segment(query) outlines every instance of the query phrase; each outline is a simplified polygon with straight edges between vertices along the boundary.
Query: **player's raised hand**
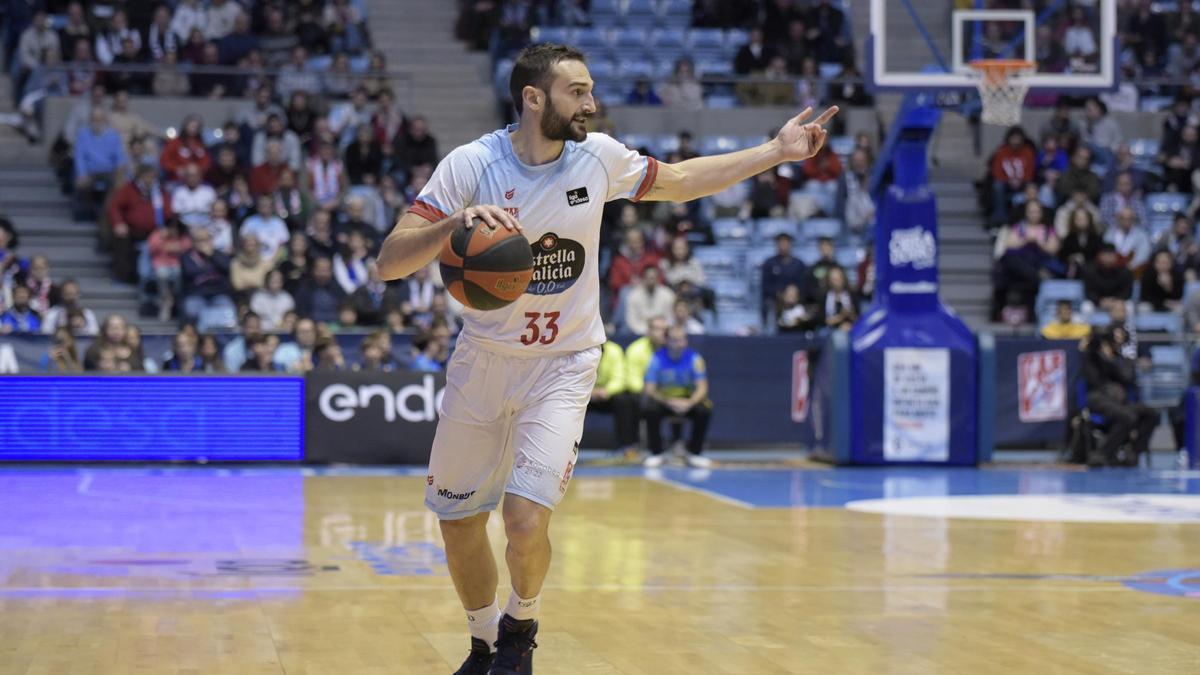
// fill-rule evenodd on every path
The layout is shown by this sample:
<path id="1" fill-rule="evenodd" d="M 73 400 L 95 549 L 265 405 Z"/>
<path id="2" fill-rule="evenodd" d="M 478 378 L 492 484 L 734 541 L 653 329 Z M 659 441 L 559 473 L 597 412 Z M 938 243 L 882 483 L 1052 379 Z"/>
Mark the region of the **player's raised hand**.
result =
<path id="1" fill-rule="evenodd" d="M 481 204 L 465 208 L 459 212 L 462 221 L 467 229 L 473 227 L 476 217 L 492 228 L 504 227 L 509 230 L 520 232 L 522 228 L 516 217 L 498 206 L 487 204 Z"/>
<path id="2" fill-rule="evenodd" d="M 816 155 L 825 142 L 828 132 L 824 127 L 839 111 L 838 106 L 832 106 L 811 122 L 807 122 L 813 111 L 811 107 L 807 108 L 786 123 L 778 133 L 776 140 L 783 155 L 783 161 L 801 161 Z"/>

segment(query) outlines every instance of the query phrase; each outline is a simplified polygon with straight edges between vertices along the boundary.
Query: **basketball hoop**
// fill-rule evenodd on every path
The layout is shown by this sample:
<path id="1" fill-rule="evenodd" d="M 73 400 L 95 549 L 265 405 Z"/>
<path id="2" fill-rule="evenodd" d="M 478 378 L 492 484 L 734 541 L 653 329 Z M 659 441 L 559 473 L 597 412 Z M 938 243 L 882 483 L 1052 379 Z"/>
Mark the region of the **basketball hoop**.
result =
<path id="1" fill-rule="evenodd" d="M 972 61 L 969 65 L 971 69 L 971 77 L 975 82 L 982 101 L 982 122 L 1008 127 L 1020 124 L 1022 105 L 1030 86 L 1025 76 L 1035 73 L 1037 66 L 1034 62 L 1015 59 L 984 59 Z"/>

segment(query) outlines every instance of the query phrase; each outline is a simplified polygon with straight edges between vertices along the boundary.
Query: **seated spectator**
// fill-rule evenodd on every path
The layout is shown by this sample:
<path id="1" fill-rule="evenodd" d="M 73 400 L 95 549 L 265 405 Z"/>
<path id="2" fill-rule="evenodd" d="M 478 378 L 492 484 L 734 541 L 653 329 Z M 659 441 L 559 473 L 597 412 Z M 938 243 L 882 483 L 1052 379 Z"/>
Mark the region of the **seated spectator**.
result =
<path id="1" fill-rule="evenodd" d="M 761 270 L 761 288 L 764 319 L 767 312 L 772 311 L 778 314 L 776 303 L 782 292 L 789 284 L 797 286 L 802 298 L 809 296 L 808 283 L 809 273 L 806 265 L 793 255 L 793 237 L 786 233 L 780 233 L 775 238 L 776 254 L 764 261 Z"/>
<path id="2" fill-rule="evenodd" d="M 1060 239 L 1066 236 L 1071 229 L 1073 214 L 1079 210 L 1084 210 L 1090 215 L 1093 226 L 1097 234 L 1102 236 L 1104 232 L 1104 226 L 1102 222 L 1099 207 L 1088 199 L 1086 191 L 1077 189 L 1066 202 L 1060 205 L 1055 213 L 1054 227 L 1055 233 Z"/>
<path id="3" fill-rule="evenodd" d="M 1123 143 L 1117 150 L 1114 162 L 1104 177 L 1102 188 L 1105 192 L 1110 192 L 1116 189 L 1118 178 L 1127 173 L 1133 182 L 1133 192 L 1141 194 L 1147 191 L 1149 182 L 1146 171 L 1136 166 L 1135 161 L 1128 143 Z"/>
<path id="4" fill-rule="evenodd" d="M 394 94 L 390 88 L 384 88 L 378 93 L 374 110 L 371 116 L 371 125 L 373 129 L 375 140 L 384 146 L 392 145 L 404 136 L 404 114 L 394 103 Z"/>
<path id="5" fill-rule="evenodd" d="M 1111 165 L 1115 158 L 1115 153 L 1123 142 L 1122 132 L 1117 122 L 1109 115 L 1107 105 L 1098 98 L 1093 97 L 1088 99 L 1085 105 L 1086 122 L 1082 130 L 1082 139 L 1091 149 L 1101 163 L 1107 165 Z"/>
<path id="6" fill-rule="evenodd" d="M 1195 276 L 1197 271 L 1200 267 L 1200 247 L 1194 235 L 1195 228 L 1191 219 L 1183 214 L 1177 214 L 1173 221 L 1171 230 L 1163 234 L 1159 239 L 1155 251 L 1167 251 L 1172 256 L 1173 264 L 1187 275 Z"/>
<path id="7" fill-rule="evenodd" d="M 219 41 L 232 34 L 239 19 L 245 18 L 245 14 L 240 4 L 234 0 L 210 0 L 205 19 L 205 37 L 209 40 Z"/>
<path id="8" fill-rule="evenodd" d="M 219 192 L 228 191 L 235 177 L 245 173 L 245 168 L 239 164 L 235 148 L 230 145 L 221 145 L 216 147 L 213 153 L 217 159 L 204 176 L 204 181 Z"/>
<path id="9" fill-rule="evenodd" d="M 162 137 L 162 131 L 139 114 L 130 109 L 130 96 L 128 91 L 122 89 L 115 92 L 113 96 L 112 107 L 109 116 L 109 123 L 117 132 L 121 138 L 124 146 L 128 147 L 134 138 L 140 137 L 158 139 Z M 136 155 L 133 159 L 137 159 Z"/>
<path id="10" fill-rule="evenodd" d="M 276 90 L 279 97 L 283 100 L 288 100 L 295 92 L 302 92 L 318 96 L 322 94 L 322 80 L 320 74 L 309 68 L 308 63 L 308 51 L 303 45 L 298 45 L 292 48 L 290 60 L 280 68 L 276 80 Z"/>
<path id="11" fill-rule="evenodd" d="M 110 190 L 120 184 L 128 162 L 119 134 L 109 125 L 107 113 L 103 108 L 93 107 L 89 115 L 89 124 L 79 129 L 74 141 L 74 166 L 76 209 L 76 219 L 90 220 L 99 206 L 104 203 Z"/>
<path id="12" fill-rule="evenodd" d="M 805 194 L 814 199 L 820 211 L 827 216 L 831 216 L 837 213 L 837 199 L 839 184 L 843 173 L 841 163 L 838 157 L 829 146 L 825 145 L 818 152 L 816 156 L 804 161 L 801 167 L 801 172 L 804 178 L 802 190 Z"/>
<path id="13" fill-rule="evenodd" d="M 651 83 L 648 78 L 639 78 L 635 81 L 634 86 L 626 96 L 626 105 L 637 105 L 660 106 L 663 102 Z"/>
<path id="14" fill-rule="evenodd" d="M 296 308 L 301 315 L 310 317 L 318 322 L 331 323 L 337 320 L 338 309 L 346 294 L 333 277 L 332 262 L 328 257 L 318 257 L 313 260 L 311 276 L 301 283 L 295 295 Z"/>
<path id="15" fill-rule="evenodd" d="M 344 147 L 350 143 L 359 126 L 365 124 L 372 128 L 371 124 L 373 109 L 370 105 L 367 90 L 363 86 L 358 86 L 352 91 L 350 100 L 333 106 L 328 115 L 331 132 L 337 137 L 339 146 Z"/>
<path id="16" fill-rule="evenodd" d="M 434 297 L 438 292 L 438 288 L 431 278 L 429 265 L 417 269 L 413 274 L 403 280 L 407 291 L 405 298 L 413 313 L 428 313 L 432 306 Z"/>
<path id="17" fill-rule="evenodd" d="M 1115 465 L 1136 466 L 1140 455 L 1148 451 L 1152 434 L 1159 421 L 1159 412 L 1143 404 L 1129 402 L 1135 399 L 1137 388 L 1136 367 L 1132 360 L 1122 355 L 1122 348 L 1125 338 L 1124 330 L 1118 327 L 1105 330 L 1090 339 L 1083 361 L 1083 376 L 1087 384 L 1086 406 L 1106 419 L 1107 427 L 1104 439 L 1094 455 L 1086 459 L 1091 466 Z M 1132 441 L 1132 454 L 1123 458 L 1118 456 L 1118 450 L 1126 443 Z"/>
<path id="18" fill-rule="evenodd" d="M 639 230 L 632 229 L 626 231 L 623 245 L 611 263 L 608 278 L 608 284 L 614 298 L 618 297 L 622 289 L 638 278 L 642 278 L 645 269 L 658 266 L 661 258 L 656 254 L 646 250 L 644 234 Z"/>
<path id="19" fill-rule="evenodd" d="M 188 40 L 194 30 L 200 29 L 202 37 L 206 28 L 207 16 L 204 6 L 199 0 L 181 0 L 176 7 L 172 16 L 171 29 L 179 41 L 184 42 Z"/>
<path id="20" fill-rule="evenodd" d="M 1122 305 L 1132 297 L 1133 275 L 1123 263 L 1113 244 L 1105 241 L 1095 259 L 1084 268 L 1083 276 L 1085 295 L 1088 301 L 1097 307 L 1110 312 L 1115 305 Z"/>
<path id="21" fill-rule="evenodd" d="M 761 73 L 766 70 L 769 63 L 777 54 L 774 48 L 765 44 L 762 28 L 755 27 L 750 30 L 748 42 L 740 47 L 735 56 L 734 63 L 734 69 L 737 74 L 742 76 Z"/>
<path id="22" fill-rule="evenodd" d="M 317 341 L 317 328 L 315 322 L 308 318 L 301 318 L 296 321 L 293 333 L 293 340 L 281 343 L 274 351 L 272 360 L 278 369 L 296 373 L 304 373 L 312 369 L 312 351 Z"/>
<path id="23" fill-rule="evenodd" d="M 172 338 L 172 353 L 171 357 L 163 361 L 161 368 L 162 372 L 185 374 L 204 372 L 204 359 L 197 353 L 198 341 L 190 332 L 179 332 Z"/>
<path id="24" fill-rule="evenodd" d="M 712 404 L 708 397 L 708 383 L 704 358 L 688 347 L 686 331 L 679 326 L 668 330 L 667 346 L 655 352 L 645 376 L 645 407 L 643 412 L 647 425 L 647 442 L 650 453 L 643 464 L 650 469 L 660 467 L 664 462 L 664 446 L 661 429 L 662 421 L 668 417 L 685 417 L 693 424 L 687 447 L 689 453 L 687 461 L 689 465 L 698 468 L 711 468 L 712 461 L 701 455 L 711 415 Z"/>
<path id="25" fill-rule="evenodd" d="M 823 98 L 824 87 L 818 78 L 814 79 L 802 77 L 798 84 L 787 71 L 786 59 L 777 55 L 770 58 L 761 72 L 755 73 L 756 78 L 750 81 L 739 82 L 735 88 L 739 100 L 742 104 L 750 106 L 787 106 L 796 105 L 797 91 L 801 96 L 800 106 L 807 105 L 817 98 Z"/>
<path id="26" fill-rule="evenodd" d="M 1069 168 L 1069 155 L 1059 142 L 1058 135 L 1048 135 L 1042 141 L 1041 149 L 1037 153 L 1034 177 L 1040 182 L 1045 182 L 1052 171 L 1055 176 L 1060 175 Z"/>
<path id="27" fill-rule="evenodd" d="M 625 384 L 626 368 L 623 351 L 619 344 L 608 340 L 603 346 L 595 383 L 587 408 L 589 412 L 612 413 L 618 454 L 636 451 L 639 441 L 638 399 L 628 391 Z"/>
<path id="28" fill-rule="evenodd" d="M 191 247 L 191 240 L 185 227 L 175 218 L 169 218 L 164 226 L 152 232 L 148 240 L 148 249 L 150 257 L 152 273 L 157 281 L 158 293 L 159 319 L 166 322 L 173 314 L 175 303 L 181 289 L 181 259 Z"/>
<path id="29" fill-rule="evenodd" d="M 1069 279 L 1077 279 L 1081 277 L 1085 265 L 1096 257 L 1102 243 L 1102 238 L 1097 230 L 1092 214 L 1087 209 L 1077 208 L 1070 212 L 1070 230 L 1062 240 L 1056 257 L 1065 270 L 1065 277 Z"/>
<path id="30" fill-rule="evenodd" d="M 1043 210 L 1039 202 L 1030 202 L 1025 205 L 1025 216 L 1021 222 L 1002 229 L 996 243 L 995 303 L 997 313 L 1006 307 L 1023 308 L 1025 320 L 1031 316 L 1035 298 L 1043 276 L 1058 267 L 1055 257 L 1059 249 L 1059 242 L 1053 230 L 1042 222 Z"/>
<path id="31" fill-rule="evenodd" d="M 58 301 L 58 290 L 51 277 L 49 261 L 45 255 L 34 255 L 29 260 L 27 268 L 17 273 L 13 279 L 16 285 L 26 287 L 30 292 L 30 305 L 40 315 L 45 313 Z"/>
<path id="32" fill-rule="evenodd" d="M 998 149 L 993 156 L 990 169 L 993 189 L 993 204 L 991 223 L 994 227 L 1004 224 L 1007 220 L 1012 202 L 1012 197 L 1020 192 L 1025 184 L 1032 181 L 1037 164 L 1032 145 L 1019 126 L 1014 126 L 1007 132 L 1005 144 Z"/>
<path id="33" fill-rule="evenodd" d="M 413 325 L 424 330 L 428 330 L 437 325 L 443 323 L 450 327 L 452 335 L 460 329 L 459 321 L 449 306 L 446 293 L 439 291 L 434 293 L 431 299 L 429 309 L 423 312 L 413 310 L 411 320 Z"/>
<path id="34" fill-rule="evenodd" d="M 642 270 L 641 283 L 631 287 L 625 299 L 624 323 L 632 333 L 643 336 L 647 330 L 650 319 L 659 316 L 670 316 L 676 297 L 673 291 L 661 283 L 661 272 L 658 267 L 651 266 Z"/>
<path id="35" fill-rule="evenodd" d="M 1148 212 L 1143 198 L 1135 192 L 1135 185 L 1132 175 L 1127 173 L 1117 176 L 1115 183 L 1115 189 L 1103 195 L 1100 203 L 1101 221 L 1103 229 L 1107 232 L 1116 225 L 1118 211 L 1129 209 L 1133 211 L 1136 223 L 1143 225 L 1148 223 Z"/>
<path id="36" fill-rule="evenodd" d="M 253 235 L 261 249 L 262 258 L 273 265 L 276 261 L 282 258 L 284 253 L 283 247 L 289 240 L 290 234 L 284 221 L 274 211 L 274 201 L 270 195 L 259 195 L 256 199 L 256 212 L 243 222 L 239 231 L 242 237 Z"/>
<path id="37" fill-rule="evenodd" d="M 685 57 L 676 60 L 671 78 L 662 88 L 661 97 L 663 104 L 669 107 L 690 110 L 699 110 L 704 108 L 703 91 L 701 84 L 696 78 L 694 66 L 691 60 Z"/>
<path id="38" fill-rule="evenodd" d="M 311 215 L 306 232 L 308 239 L 308 248 L 310 255 L 321 255 L 331 258 L 336 254 L 341 244 L 335 234 L 331 213 L 326 210 L 317 210 Z"/>
<path id="39" fill-rule="evenodd" d="M 155 97 L 181 97 L 190 94 L 191 87 L 188 75 L 178 66 L 178 55 L 176 50 L 172 49 L 166 52 L 161 62 L 157 65 L 151 81 L 151 91 Z"/>
<path id="40" fill-rule="evenodd" d="M 1144 226 L 1136 221 L 1136 215 L 1132 209 L 1126 208 L 1119 211 L 1116 218 L 1116 227 L 1108 230 L 1105 236 L 1105 241 L 1112 244 L 1115 248 L 1123 263 L 1136 275 L 1140 274 L 1141 270 L 1149 260 L 1151 249 L 1149 236 Z"/>
<path id="41" fill-rule="evenodd" d="M 325 72 L 323 84 L 327 97 L 331 99 L 348 99 L 355 87 L 357 79 L 350 69 L 349 57 L 344 51 L 334 55 L 332 64 L 329 70 Z"/>
<path id="42" fill-rule="evenodd" d="M 310 192 L 320 208 L 335 209 L 340 201 L 342 193 L 346 186 L 346 174 L 341 160 L 336 157 L 333 145 L 326 142 L 319 144 L 317 156 L 308 160 L 307 169 Z"/>
<path id="43" fill-rule="evenodd" d="M 679 295 L 691 302 L 701 301 L 708 306 L 713 305 L 713 293 L 706 285 L 706 276 L 702 266 L 693 258 L 691 246 L 685 237 L 677 236 L 671 240 L 666 255 L 660 262 L 665 283 Z"/>
<path id="44" fill-rule="evenodd" d="M 196 165 L 202 178 L 210 167 L 212 159 L 203 140 L 203 122 L 199 116 L 194 114 L 185 117 L 177 136 L 168 140 L 163 149 L 160 164 L 169 180 L 185 180 L 181 172 L 189 165 Z"/>
<path id="45" fill-rule="evenodd" d="M 346 149 L 344 157 L 345 174 L 351 184 L 356 185 L 364 183 L 364 178 L 367 174 L 376 175 L 381 174 L 383 163 L 383 157 L 380 144 L 374 138 L 372 128 L 368 125 L 364 124 L 359 126 L 356 132 L 355 139 Z"/>
<path id="46" fill-rule="evenodd" d="M 432 167 L 438 163 L 438 140 L 430 135 L 430 126 L 422 115 L 413 115 L 413 118 L 408 120 L 408 133 L 402 137 L 397 137 L 394 145 L 396 152 L 396 164 L 408 172 L 417 167 Z"/>
<path id="47" fill-rule="evenodd" d="M 157 172 L 153 167 L 142 165 L 136 171 L 134 180 L 127 182 L 118 189 L 108 204 L 107 216 L 114 240 L 113 251 L 114 273 L 119 280 L 131 282 L 135 279 L 137 245 L 145 241 L 154 229 L 163 225 L 172 214 L 171 201 L 157 179 Z"/>
<path id="48" fill-rule="evenodd" d="M 845 53 L 848 46 L 845 39 L 843 28 L 845 18 L 841 10 L 836 7 L 828 0 L 819 0 L 809 11 L 806 24 L 809 28 L 809 37 L 817 42 L 819 58 L 824 62 L 842 62 L 846 60 Z"/>
<path id="49" fill-rule="evenodd" d="M 292 171 L 300 171 L 304 167 L 302 150 L 299 137 L 286 127 L 285 116 L 282 112 L 273 112 L 268 114 L 265 127 L 254 135 L 251 153 L 251 163 L 256 166 L 269 162 L 268 147 L 271 143 L 279 143 L 282 159 Z"/>
<path id="50" fill-rule="evenodd" d="M 411 367 L 414 371 L 423 372 L 439 372 L 444 370 L 449 358 L 449 351 L 451 332 L 448 326 L 443 322 L 439 322 L 414 340 L 415 352 L 413 356 Z"/>
<path id="51" fill-rule="evenodd" d="M 77 0 L 66 3 L 65 23 L 58 30 L 58 42 L 61 46 L 60 59 L 66 59 L 70 57 L 74 44 L 81 39 L 90 42 L 94 34 L 84 10 L 83 4 Z"/>
<path id="52" fill-rule="evenodd" d="M 345 249 L 333 257 L 333 269 L 335 278 L 346 295 L 350 296 L 367 281 L 368 273 L 368 264 L 372 262 L 368 254 L 367 243 L 361 232 L 351 231 L 348 236 Z"/>
<path id="53" fill-rule="evenodd" d="M 307 221 L 313 206 L 307 192 L 298 185 L 296 173 L 286 167 L 280 174 L 273 196 L 275 212 L 285 223 L 290 231 L 299 230 Z"/>
<path id="54" fill-rule="evenodd" d="M 686 330 L 689 335 L 702 335 L 706 333 L 705 324 L 696 317 L 694 305 L 686 299 L 677 297 L 674 303 L 671 316 L 672 321 L 671 326 L 681 326 Z"/>
<path id="55" fill-rule="evenodd" d="M 849 287 L 845 272 L 840 266 L 829 269 L 826 279 L 827 289 L 819 300 L 817 306 L 824 326 L 836 330 L 849 331 L 857 320 L 859 315 L 857 301 Z"/>
<path id="56" fill-rule="evenodd" d="M 28 288 L 22 285 L 18 285 L 12 289 L 12 305 L 0 315 L 0 334 L 33 334 L 40 333 L 42 328 L 41 316 L 31 305 L 32 294 Z"/>
<path id="57" fill-rule="evenodd" d="M 1092 154 L 1087 147 L 1082 145 L 1073 152 L 1071 163 L 1067 170 L 1059 177 L 1056 183 L 1056 189 L 1060 202 L 1066 202 L 1077 190 L 1085 193 L 1089 202 L 1096 203 L 1100 200 L 1100 178 L 1091 170 Z"/>
<path id="58" fill-rule="evenodd" d="M 1091 331 L 1090 324 L 1075 321 L 1073 306 L 1071 300 L 1059 300 L 1056 304 L 1054 319 L 1041 328 L 1041 334 L 1044 338 L 1054 340 L 1080 340 L 1089 336 Z"/>
<path id="59" fill-rule="evenodd" d="M 1200 167 L 1200 131 L 1195 124 L 1189 123 L 1183 130 L 1178 141 L 1163 145 L 1161 153 L 1163 157 L 1164 170 L 1163 177 L 1166 189 L 1181 192 L 1190 192 L 1192 185 L 1192 175 L 1195 170 Z"/>
<path id="60" fill-rule="evenodd" d="M 283 372 L 284 368 L 278 361 L 273 358 L 273 354 L 277 354 L 278 350 L 274 348 L 272 338 L 262 333 L 246 338 L 246 345 L 248 357 L 236 371 L 244 373 L 260 373 Z M 302 371 L 298 370 L 292 372 L 307 372 L 308 368 Z"/>
<path id="61" fill-rule="evenodd" d="M 818 318 L 813 310 L 805 303 L 799 286 L 795 283 L 788 283 L 780 293 L 775 303 L 776 309 L 776 327 L 779 332 L 795 332 L 808 331 L 814 329 Z"/>
<path id="62" fill-rule="evenodd" d="M 211 219 L 213 205 L 217 198 L 216 190 L 203 182 L 203 173 L 200 165 L 193 163 L 181 167 L 180 174 L 183 182 L 176 186 L 171 196 L 171 210 L 186 227 L 206 227 Z"/>
<path id="63" fill-rule="evenodd" d="M 250 299 L 250 309 L 261 317 L 263 329 L 267 331 L 274 331 L 279 330 L 285 314 L 295 308 L 294 298 L 284 287 L 284 273 L 278 269 L 274 269 L 267 273 L 265 284 L 262 288 L 255 290 Z"/>
<path id="64" fill-rule="evenodd" d="M 61 328 L 70 328 L 69 317 L 74 311 L 81 314 L 83 323 L 82 330 L 72 332 L 77 335 L 96 335 L 99 329 L 97 319 L 93 311 L 82 306 L 80 285 L 75 279 L 67 279 L 58 286 L 57 301 L 42 317 L 42 333 L 51 335 Z"/>
<path id="65" fill-rule="evenodd" d="M 301 280 L 307 275 L 309 268 L 309 241 L 304 232 L 298 231 L 291 234 L 284 259 L 279 263 L 278 268 L 284 275 L 284 287 L 289 293 L 293 293 Z"/>
<path id="66" fill-rule="evenodd" d="M 235 372 L 241 369 L 242 365 L 251 355 L 249 344 L 250 339 L 264 334 L 263 320 L 255 311 L 247 311 L 242 316 L 239 322 L 239 334 L 229 341 L 222 350 L 223 362 L 229 370 Z"/>
<path id="67" fill-rule="evenodd" d="M 239 298 L 244 299 L 265 284 L 267 274 L 274 266 L 274 259 L 263 257 L 263 247 L 253 232 L 243 232 L 239 243 L 238 252 L 231 263 L 230 272 L 230 279 L 232 287 Z"/>
<path id="68" fill-rule="evenodd" d="M 251 171 L 249 181 L 250 193 L 256 196 L 272 194 L 278 186 L 281 173 L 289 168 L 284 158 L 282 145 L 277 140 L 270 140 L 265 147 L 265 161 L 255 165 Z"/>
<path id="69" fill-rule="evenodd" d="M 258 133 L 266 128 L 268 119 L 274 114 L 282 118 L 287 115 L 282 107 L 273 101 L 273 91 L 270 86 L 264 84 L 254 90 L 252 102 L 237 113 L 236 120 L 239 126 L 245 130 L 251 140 L 257 137 Z"/>
<path id="70" fill-rule="evenodd" d="M 220 59 L 223 64 L 236 64 L 252 52 L 260 48 L 258 37 L 251 32 L 251 25 L 249 17 L 243 12 L 239 12 L 234 19 L 231 32 L 216 40 Z"/>
<path id="71" fill-rule="evenodd" d="M 367 264 L 367 281 L 355 290 L 350 299 L 356 309 L 360 325 L 380 325 L 389 311 L 400 308 L 405 304 L 396 289 L 391 288 L 380 276 L 376 264 L 372 261 Z"/>
<path id="72" fill-rule="evenodd" d="M 215 337 L 211 334 L 199 335 L 198 342 L 199 345 L 197 351 L 202 360 L 203 366 L 203 371 L 210 374 L 227 372 L 221 357 L 220 349 Z"/>
<path id="73" fill-rule="evenodd" d="M 71 330 L 64 325 L 53 331 L 53 341 L 46 355 L 42 357 L 40 363 L 42 372 L 67 373 L 79 373 L 83 371 L 83 365 L 79 358 L 75 337 Z"/>
<path id="74" fill-rule="evenodd" d="M 856 148 L 848 159 L 848 170 L 841 173 L 836 196 L 835 216 L 843 221 L 850 231 L 861 234 L 873 227 L 876 217 L 876 206 L 869 189 L 871 162 L 868 152 Z"/>
<path id="75" fill-rule="evenodd" d="M 229 218 L 228 204 L 222 199 L 217 198 L 213 203 L 210 218 L 207 224 L 198 226 L 209 231 L 213 238 L 215 248 L 228 256 L 233 254 L 233 228 Z"/>
<path id="76" fill-rule="evenodd" d="M 192 249 L 183 256 L 181 266 L 183 306 L 183 316 L 186 321 L 194 323 L 199 319 L 202 312 L 210 309 L 227 311 L 231 315 L 235 310 L 232 298 L 232 289 L 228 280 L 231 263 L 229 257 L 215 249 L 211 233 L 201 227 L 191 231 Z"/>
<path id="77" fill-rule="evenodd" d="M 361 361 L 351 368 L 356 371 L 367 372 L 392 372 L 394 367 L 384 350 L 382 338 L 387 334 L 383 331 L 377 331 L 363 337 L 360 346 Z"/>
<path id="78" fill-rule="evenodd" d="M 841 269 L 841 265 L 837 262 L 833 240 L 828 237 L 821 237 L 818 241 L 818 248 L 819 256 L 817 261 L 812 265 L 807 282 L 808 293 L 813 297 L 823 297 L 828 286 L 827 277 L 830 270 L 835 269 Z"/>
<path id="79" fill-rule="evenodd" d="M 1175 312 L 1181 308 L 1185 282 L 1183 272 L 1175 266 L 1171 253 L 1160 249 L 1153 256 L 1151 265 L 1142 276 L 1139 309 L 1144 312 Z"/>
<path id="80" fill-rule="evenodd" d="M 322 371 L 340 371 L 346 369 L 346 364 L 339 344 L 332 338 L 319 339 L 313 350 L 313 370 Z"/>
<path id="81" fill-rule="evenodd" d="M 124 372 L 144 370 L 141 354 L 135 352 L 128 339 L 129 327 L 124 318 L 115 314 L 110 314 L 103 321 L 100 333 L 85 352 L 84 361 L 84 369 L 88 371 L 100 370 L 106 372 Z M 102 363 L 106 359 L 108 363 Z"/>
<path id="82" fill-rule="evenodd" d="M 18 94 L 23 91 L 30 75 L 41 67 L 43 55 L 49 51 L 61 52 L 62 48 L 58 35 L 53 28 L 52 20 L 40 6 L 33 5 L 33 15 L 29 24 L 18 35 L 15 56 L 11 50 L 12 33 L 6 34 L 6 62 L 10 70 L 12 91 Z M 9 30 L 14 32 L 21 29 L 14 23 L 10 23 Z M 15 22 L 17 18 L 13 17 L 10 21 Z"/>

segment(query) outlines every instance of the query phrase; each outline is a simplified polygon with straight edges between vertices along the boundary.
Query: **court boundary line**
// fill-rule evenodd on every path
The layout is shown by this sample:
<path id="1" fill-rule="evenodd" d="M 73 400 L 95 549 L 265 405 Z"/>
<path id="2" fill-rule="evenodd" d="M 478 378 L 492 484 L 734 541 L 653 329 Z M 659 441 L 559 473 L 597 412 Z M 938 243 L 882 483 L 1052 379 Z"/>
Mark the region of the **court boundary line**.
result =
<path id="1" fill-rule="evenodd" d="M 635 592 L 736 593 L 759 592 L 786 593 L 837 592 L 841 593 L 934 591 L 943 592 L 977 592 L 1002 590 L 1007 584 L 997 583 L 988 585 L 903 585 L 899 586 L 809 585 L 778 586 L 742 585 L 675 585 L 663 584 L 634 586 L 617 584 L 581 585 L 545 585 L 543 589 L 561 592 Z M 405 592 L 444 592 L 454 589 L 446 576 L 447 583 L 443 585 L 413 584 L 331 587 L 197 588 L 129 588 L 107 587 L 50 587 L 0 588 L 0 596 L 20 594 L 44 595 L 94 594 L 98 595 L 143 594 L 177 595 L 182 594 L 287 594 L 317 592 L 378 592 L 382 591 Z M 1056 592 L 1127 592 L 1131 590 L 1121 585 L 1097 586 L 1081 580 L 1078 585 L 1046 586 L 1034 584 L 1024 586 L 1029 590 Z"/>
<path id="2" fill-rule="evenodd" d="M 669 486 L 685 492 L 703 495 L 724 503 L 748 510 L 754 510 L 758 507 L 750 503 L 740 500 L 697 486 L 672 479 L 665 476 L 654 476 L 643 473 L 642 478 L 650 482 Z"/>

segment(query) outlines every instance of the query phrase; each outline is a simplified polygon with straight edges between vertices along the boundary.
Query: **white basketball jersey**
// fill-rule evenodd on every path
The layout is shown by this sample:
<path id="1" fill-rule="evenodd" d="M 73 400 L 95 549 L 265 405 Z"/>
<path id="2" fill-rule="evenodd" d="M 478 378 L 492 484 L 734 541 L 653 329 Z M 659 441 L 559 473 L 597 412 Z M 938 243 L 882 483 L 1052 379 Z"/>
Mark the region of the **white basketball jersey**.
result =
<path id="1" fill-rule="evenodd" d="M 534 274 L 525 295 L 502 309 L 487 311 L 464 309 L 462 336 L 490 350 L 521 355 L 535 355 L 580 351 L 603 344 L 606 338 L 599 310 L 599 240 L 603 206 L 606 201 L 625 198 L 637 201 L 652 187 L 657 173 L 657 161 L 629 149 L 605 134 L 590 133 L 582 143 L 567 141 L 559 159 L 537 167 L 524 164 L 515 156 L 509 136 L 518 126 L 513 124 L 452 151 L 438 166 L 410 210 L 434 223 L 467 206 L 483 204 L 498 205 L 516 216 L 533 248 Z"/>

